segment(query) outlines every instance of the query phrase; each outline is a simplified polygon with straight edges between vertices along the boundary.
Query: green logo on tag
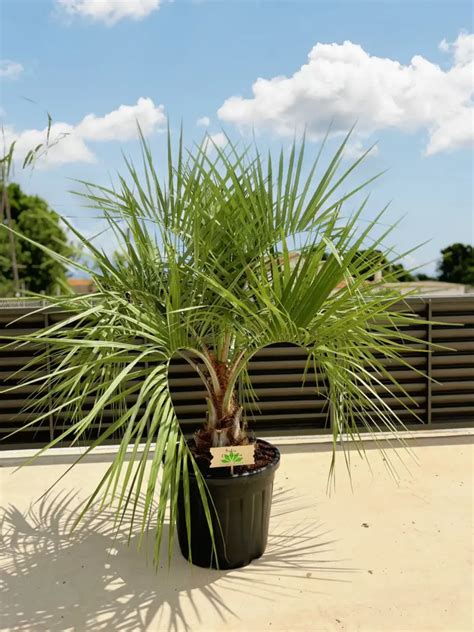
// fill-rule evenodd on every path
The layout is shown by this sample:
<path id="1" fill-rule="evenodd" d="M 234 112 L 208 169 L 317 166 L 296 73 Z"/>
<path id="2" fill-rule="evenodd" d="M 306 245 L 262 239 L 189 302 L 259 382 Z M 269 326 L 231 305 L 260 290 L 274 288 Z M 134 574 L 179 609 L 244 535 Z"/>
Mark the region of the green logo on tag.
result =
<path id="1" fill-rule="evenodd" d="M 225 454 L 221 460 L 222 465 L 223 464 L 230 464 L 228 463 L 234 464 L 241 463 L 243 460 L 242 456 L 238 453 L 233 451 L 234 450 L 231 450 Z"/>

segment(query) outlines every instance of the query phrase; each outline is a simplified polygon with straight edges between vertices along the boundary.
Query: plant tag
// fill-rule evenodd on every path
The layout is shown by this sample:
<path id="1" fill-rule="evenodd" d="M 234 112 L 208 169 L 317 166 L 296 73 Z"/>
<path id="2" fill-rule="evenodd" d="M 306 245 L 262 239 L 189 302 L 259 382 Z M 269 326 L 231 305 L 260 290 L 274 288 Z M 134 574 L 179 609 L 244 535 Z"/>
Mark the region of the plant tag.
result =
<path id="1" fill-rule="evenodd" d="M 211 468 L 220 467 L 230 467 L 251 464 L 255 463 L 254 462 L 255 444 L 239 446 L 215 447 L 209 448 L 213 457 L 210 466 Z"/>

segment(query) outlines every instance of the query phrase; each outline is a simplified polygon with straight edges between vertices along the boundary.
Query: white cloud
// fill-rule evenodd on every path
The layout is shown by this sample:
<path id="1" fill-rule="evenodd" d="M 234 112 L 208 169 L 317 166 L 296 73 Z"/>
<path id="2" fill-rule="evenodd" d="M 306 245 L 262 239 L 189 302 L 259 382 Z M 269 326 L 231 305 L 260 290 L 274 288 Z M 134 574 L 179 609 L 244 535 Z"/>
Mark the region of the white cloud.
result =
<path id="1" fill-rule="evenodd" d="M 151 13 L 159 9 L 162 0 L 56 0 L 57 7 L 70 17 L 75 17 L 77 16 L 87 18 L 97 22 L 102 22 L 109 26 L 111 26 L 123 19 L 129 18 L 135 20 L 140 20 L 146 17 Z"/>
<path id="2" fill-rule="evenodd" d="M 455 149 L 468 148 L 473 146 L 474 142 L 474 115 L 472 107 L 465 107 L 459 112 L 447 113 L 442 122 L 431 130 L 429 142 L 425 150 L 426 155 L 431 155 L 445 151 L 451 151 Z"/>
<path id="3" fill-rule="evenodd" d="M 137 122 L 145 135 L 149 135 L 167 123 L 163 105 L 155 106 L 151 98 L 139 98 L 136 105 L 132 106 L 123 105 L 102 117 L 98 117 L 94 114 L 87 115 L 76 125 L 61 122 L 53 123 L 49 131 L 49 148 L 46 154 L 39 159 L 38 166 L 58 166 L 62 164 L 74 162 L 95 162 L 95 156 L 89 147 L 87 143 L 113 140 L 124 141 L 138 137 Z M 33 129 L 16 132 L 12 127 L 5 127 L 5 141 L 7 146 L 15 140 L 15 156 L 21 160 L 26 156 L 27 152 L 41 143 L 46 144 L 47 136 L 47 127 L 41 130 Z"/>
<path id="4" fill-rule="evenodd" d="M 217 153 L 215 151 L 216 148 L 220 149 L 224 147 L 228 142 L 226 135 L 222 132 L 216 132 L 218 133 L 211 134 L 206 136 L 203 147 L 207 154 Z"/>
<path id="5" fill-rule="evenodd" d="M 209 137 L 212 142 L 212 144 L 219 148 L 220 148 L 224 147 L 227 143 L 228 141 L 226 135 L 222 132 L 218 132 L 214 134 L 213 134 Z"/>
<path id="6" fill-rule="evenodd" d="M 123 105 L 102 117 L 98 117 L 94 114 L 87 115 L 76 127 L 76 131 L 82 138 L 99 141 L 116 140 L 128 140 L 137 137 L 137 120 L 139 123 L 143 134 L 147 135 L 153 132 L 157 126 L 162 126 L 166 121 L 163 105 L 156 107 L 151 99 L 140 97 L 135 105 L 131 106 Z"/>
<path id="7" fill-rule="evenodd" d="M 210 123 L 210 118 L 206 116 L 204 116 L 202 117 L 197 119 L 196 124 L 197 126 L 202 127 L 209 127 Z"/>
<path id="8" fill-rule="evenodd" d="M 74 133 L 74 126 L 65 123 L 59 122 L 52 125 L 50 129 L 49 142 L 50 146 L 46 154 L 40 157 L 38 166 L 47 166 L 51 167 L 72 162 L 95 162 L 94 155 L 81 137 Z M 22 161 L 29 151 L 41 144 L 46 145 L 47 139 L 47 127 L 41 130 L 35 129 L 28 129 L 18 133 L 11 127 L 5 127 L 5 138 L 7 147 L 15 140 L 15 147 L 14 154 L 17 160 Z"/>
<path id="9" fill-rule="evenodd" d="M 355 159 L 360 158 L 363 153 L 368 151 L 367 156 L 373 157 L 378 155 L 379 150 L 377 145 L 372 145 L 369 143 L 365 143 L 360 137 L 352 136 L 347 143 L 345 147 L 344 153 L 347 158 L 351 158 Z"/>
<path id="10" fill-rule="evenodd" d="M 473 61 L 474 57 L 474 34 L 470 34 L 462 32 L 454 42 L 450 43 L 443 39 L 439 46 L 440 50 L 447 52 L 452 52 L 455 64 L 466 64 Z"/>
<path id="11" fill-rule="evenodd" d="M 2 59 L 0 62 L 0 77 L 6 79 L 17 79 L 24 69 L 23 64 L 7 59 Z"/>
<path id="12" fill-rule="evenodd" d="M 308 55 L 308 61 L 290 77 L 279 76 L 269 79 L 258 78 L 252 86 L 253 98 L 234 96 L 226 100 L 218 111 L 219 118 L 243 128 L 252 127 L 257 130 L 266 130 L 281 136 L 289 136 L 306 130 L 309 137 L 317 139 L 324 135 L 331 123 L 334 133 L 344 132 L 357 121 L 357 131 L 362 136 L 367 136 L 377 130 L 393 128 L 406 132 L 427 131 L 429 139 L 425 154 L 433 154 L 470 145 L 474 140 L 472 97 L 473 89 L 473 34 L 461 33 L 454 43 L 441 42 L 440 48 L 453 56 L 453 62 L 448 71 L 416 54 L 408 65 L 403 65 L 399 61 L 369 55 L 361 46 L 346 41 L 342 44 L 316 44 Z"/>

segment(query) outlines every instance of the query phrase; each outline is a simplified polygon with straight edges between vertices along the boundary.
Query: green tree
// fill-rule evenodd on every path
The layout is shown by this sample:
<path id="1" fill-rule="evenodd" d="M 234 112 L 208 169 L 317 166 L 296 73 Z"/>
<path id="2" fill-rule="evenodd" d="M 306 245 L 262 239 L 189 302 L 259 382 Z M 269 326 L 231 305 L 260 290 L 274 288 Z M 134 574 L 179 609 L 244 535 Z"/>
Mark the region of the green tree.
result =
<path id="1" fill-rule="evenodd" d="M 438 266 L 438 279 L 442 281 L 457 283 L 462 283 L 470 285 L 474 285 L 474 248 L 470 245 L 459 243 L 455 243 L 448 246 L 441 251 L 442 258 Z"/>
<path id="2" fill-rule="evenodd" d="M 12 228 L 28 239 L 48 247 L 60 255 L 71 256 L 71 250 L 68 244 L 66 235 L 60 225 L 59 217 L 48 205 L 46 201 L 37 196 L 27 195 L 23 192 L 18 184 L 12 183 L 7 186 L 7 194 L 11 212 Z M 55 287 L 66 279 L 66 267 L 60 262 L 54 259 L 43 250 L 26 240 L 16 238 L 14 244 L 20 281 L 20 286 L 26 290 L 34 292 L 54 292 Z M 12 245 L 7 231 L 0 231 L 0 296 L 14 296 L 14 282 L 12 259 Z M 4 186 L 0 185 L 0 199 Z M 2 222 L 6 223 L 6 218 L 2 216 Z"/>
<path id="3" fill-rule="evenodd" d="M 421 273 L 416 273 L 414 276 L 415 280 L 420 281 L 432 281 L 436 280 L 435 278 L 425 273 L 423 273 L 419 272 Z"/>

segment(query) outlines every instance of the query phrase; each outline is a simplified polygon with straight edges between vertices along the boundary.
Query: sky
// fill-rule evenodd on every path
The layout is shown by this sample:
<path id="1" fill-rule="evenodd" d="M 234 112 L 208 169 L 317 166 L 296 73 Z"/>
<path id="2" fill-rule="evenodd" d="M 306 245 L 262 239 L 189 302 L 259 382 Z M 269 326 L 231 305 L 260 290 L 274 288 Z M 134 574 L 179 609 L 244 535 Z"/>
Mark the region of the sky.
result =
<path id="1" fill-rule="evenodd" d="M 225 133 L 234 140 L 255 138 L 261 149 L 288 148 L 293 138 L 306 130 L 309 157 L 316 154 L 330 123 L 332 132 L 327 154 L 355 122 L 356 127 L 349 146 L 348 161 L 376 142 L 359 177 L 386 171 L 371 187 L 371 197 L 363 221 L 368 221 L 390 201 L 385 223 L 401 221 L 386 244 L 401 253 L 423 244 L 405 259 L 405 267 L 420 266 L 421 271 L 434 273 L 441 249 L 454 242 L 474 243 L 473 194 L 473 149 L 474 29 L 471 3 L 456 0 L 304 1 L 87 0 L 1 0 L 0 109 L 5 144 L 16 141 L 17 162 L 14 177 L 28 192 L 39 194 L 88 236 L 96 234 L 101 224 L 68 192 L 76 187 L 71 178 L 106 184 L 124 167 L 122 153 L 137 154 L 136 125 L 137 119 L 156 156 L 162 157 L 167 125 L 175 135 L 182 123 L 188 146 L 209 134 L 219 146 L 225 144 Z M 20 161 L 27 151 L 45 139 L 48 113 L 52 116 L 50 139 L 59 141 L 36 164 L 34 170 L 22 171 Z M 107 248 L 107 236 L 96 238 Z"/>

